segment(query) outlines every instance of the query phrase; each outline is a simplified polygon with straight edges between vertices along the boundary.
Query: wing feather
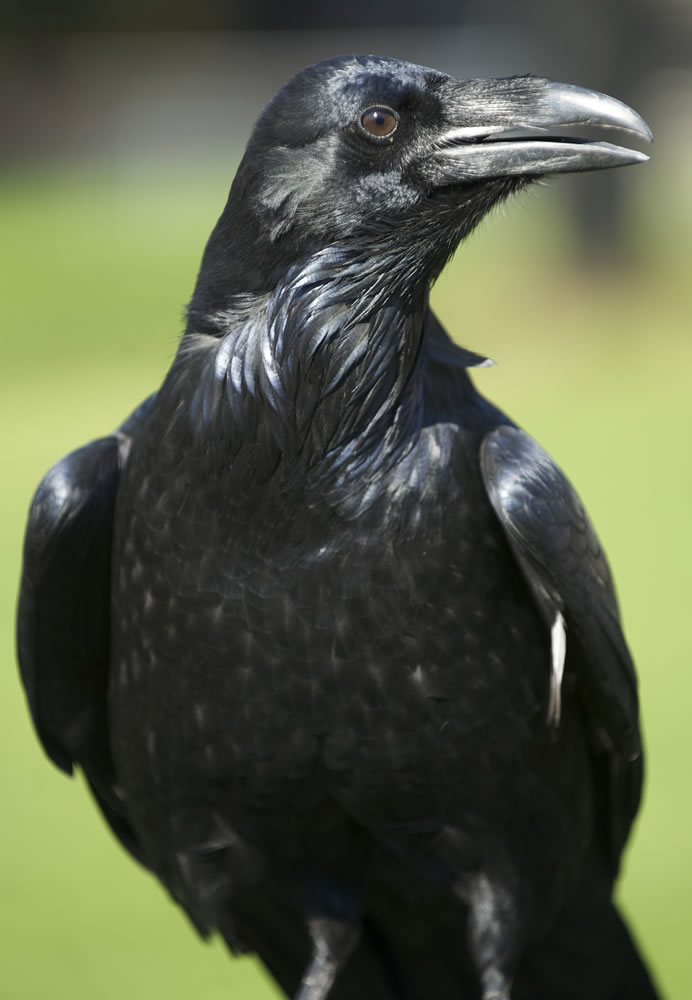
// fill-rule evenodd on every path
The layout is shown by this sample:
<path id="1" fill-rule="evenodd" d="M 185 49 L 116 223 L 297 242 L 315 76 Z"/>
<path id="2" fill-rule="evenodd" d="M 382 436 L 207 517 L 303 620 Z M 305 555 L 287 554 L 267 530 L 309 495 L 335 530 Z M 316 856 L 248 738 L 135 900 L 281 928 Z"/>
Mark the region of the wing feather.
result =
<path id="1" fill-rule="evenodd" d="M 615 592 L 609 566 L 594 529 L 575 490 L 547 453 L 525 432 L 513 426 L 500 426 L 488 433 L 482 441 L 480 453 L 481 469 L 488 496 L 553 638 L 553 673 L 550 703 L 554 718 L 559 709 L 559 691 L 555 691 L 556 675 L 555 625 L 564 619 L 564 632 L 558 628 L 558 643 L 566 636 L 567 668 L 573 671 L 596 753 L 606 751 L 609 762 L 606 795 L 609 801 L 611 858 L 615 867 L 639 801 L 642 775 L 637 686 L 634 666 L 622 631 Z"/>
<path id="2" fill-rule="evenodd" d="M 137 855 L 137 847 L 117 791 L 109 739 L 108 704 L 112 528 L 120 471 L 138 423 L 147 417 L 152 396 L 112 435 L 94 441 L 62 458 L 43 478 L 33 498 L 26 528 L 17 622 L 17 646 L 20 671 L 34 724 L 44 749 L 56 765 L 69 774 L 80 764 L 104 813 L 119 838 Z"/>

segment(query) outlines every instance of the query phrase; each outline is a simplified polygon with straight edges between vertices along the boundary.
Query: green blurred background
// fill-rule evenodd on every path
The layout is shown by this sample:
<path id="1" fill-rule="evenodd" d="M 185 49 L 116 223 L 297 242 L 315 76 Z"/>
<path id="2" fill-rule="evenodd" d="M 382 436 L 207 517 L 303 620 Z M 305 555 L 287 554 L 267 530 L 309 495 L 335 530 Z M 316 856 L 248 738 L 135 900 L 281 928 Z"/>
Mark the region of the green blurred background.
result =
<path id="1" fill-rule="evenodd" d="M 396 31 L 355 26 L 348 34 L 248 33 L 152 35 L 5 35 L 0 41 L 3 93 L 13 106 L 0 167 L 2 350 L 0 401 L 3 467 L 0 588 L 0 627 L 6 668 L 0 673 L 0 999 L 5 1000 L 116 1000 L 270 998 L 276 992 L 251 959 L 231 961 L 218 943 L 204 946 L 155 882 L 139 870 L 108 834 L 79 779 L 70 783 L 46 762 L 33 734 L 14 664 L 14 615 L 24 520 L 32 492 L 47 467 L 68 450 L 109 430 L 159 383 L 173 354 L 205 239 L 220 210 L 251 121 L 281 80 L 305 63 L 343 51 L 380 51 L 466 75 L 531 70 L 608 90 L 601 65 L 576 66 L 566 40 L 540 51 L 528 28 L 512 36 L 499 24 Z M 434 302 L 446 326 L 459 341 L 496 359 L 498 367 L 477 373 L 479 386 L 546 446 L 579 487 L 613 563 L 627 631 L 640 672 L 648 768 L 645 802 L 625 862 L 619 897 L 667 997 L 686 998 L 692 990 L 692 891 L 689 720 L 692 687 L 687 630 L 692 579 L 688 510 L 692 484 L 689 432 L 692 415 L 692 216 L 689 70 L 660 62 L 628 78 L 617 95 L 643 110 L 657 136 L 650 164 L 619 172 L 617 181 L 589 174 L 536 187 L 496 214 L 462 247 L 434 290 Z"/>

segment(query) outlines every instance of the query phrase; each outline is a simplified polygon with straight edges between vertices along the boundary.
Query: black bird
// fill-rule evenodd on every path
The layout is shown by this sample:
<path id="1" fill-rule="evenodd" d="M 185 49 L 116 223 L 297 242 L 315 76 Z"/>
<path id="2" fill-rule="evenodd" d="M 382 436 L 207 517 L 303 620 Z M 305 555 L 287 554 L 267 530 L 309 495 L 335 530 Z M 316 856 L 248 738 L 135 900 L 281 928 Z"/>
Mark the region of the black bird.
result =
<path id="1" fill-rule="evenodd" d="M 47 473 L 33 500 L 27 532 L 18 624 L 19 661 L 37 731 L 50 758 L 67 773 L 79 765 L 114 832 L 139 861 L 157 875 L 202 934 L 218 930 L 233 950 L 255 950 L 286 993 L 302 999 L 652 1000 L 657 994 L 611 899 L 620 856 L 638 806 L 642 774 L 636 681 L 605 556 L 573 487 L 542 448 L 474 390 L 466 370 L 486 360 L 452 343 L 429 310 L 429 288 L 457 245 L 494 205 L 542 175 L 631 164 L 647 157 L 608 143 L 551 137 L 545 129 L 585 124 L 621 128 L 647 140 L 651 132 L 635 112 L 608 96 L 535 77 L 463 81 L 401 61 L 368 56 L 336 59 L 305 69 L 276 94 L 258 120 L 225 207 L 207 245 L 180 347 L 162 386 L 116 432 L 69 455 Z"/>

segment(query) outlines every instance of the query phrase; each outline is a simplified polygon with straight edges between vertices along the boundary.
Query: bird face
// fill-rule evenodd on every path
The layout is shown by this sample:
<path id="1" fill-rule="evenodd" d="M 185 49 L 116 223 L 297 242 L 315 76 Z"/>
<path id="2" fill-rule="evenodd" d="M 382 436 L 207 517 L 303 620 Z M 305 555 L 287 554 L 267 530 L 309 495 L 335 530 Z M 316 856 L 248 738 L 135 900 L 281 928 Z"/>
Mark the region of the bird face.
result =
<path id="1" fill-rule="evenodd" d="M 276 216 L 272 230 L 275 239 L 298 225 L 311 229 L 334 228 L 335 236 L 367 221 L 401 218 L 437 191 L 451 186 L 463 190 L 482 183 L 502 188 L 504 178 L 533 178 L 548 173 L 595 169 L 646 160 L 643 154 L 601 142 L 595 143 L 535 136 L 546 128 L 586 124 L 619 127 L 650 140 L 651 134 L 643 120 L 623 103 L 595 92 L 534 77 L 458 81 L 432 70 L 391 59 L 371 57 L 340 58 L 313 66 L 294 77 L 266 107 L 247 151 L 260 169 L 257 204 Z M 516 135 L 517 129 L 534 135 Z"/>
<path id="2" fill-rule="evenodd" d="M 306 68 L 287 83 L 268 104 L 255 127 L 216 234 L 229 245 L 236 239 L 244 248 L 244 291 L 253 291 L 253 275 L 272 273 L 267 262 L 276 261 L 276 274 L 310 256 L 312 249 L 363 247 L 370 253 L 378 246 L 392 249 L 399 238 L 407 247 L 418 232 L 427 243 L 418 247 L 418 259 L 426 259 L 433 277 L 457 244 L 498 200 L 544 174 L 624 165 L 647 159 L 644 154 L 610 144 L 547 136 L 546 129 L 575 125 L 617 127 L 649 140 L 652 134 L 640 116 L 619 101 L 596 92 L 535 77 L 459 81 L 436 71 L 386 57 L 341 57 Z M 255 265 L 246 258 L 249 244 L 259 256 Z"/>

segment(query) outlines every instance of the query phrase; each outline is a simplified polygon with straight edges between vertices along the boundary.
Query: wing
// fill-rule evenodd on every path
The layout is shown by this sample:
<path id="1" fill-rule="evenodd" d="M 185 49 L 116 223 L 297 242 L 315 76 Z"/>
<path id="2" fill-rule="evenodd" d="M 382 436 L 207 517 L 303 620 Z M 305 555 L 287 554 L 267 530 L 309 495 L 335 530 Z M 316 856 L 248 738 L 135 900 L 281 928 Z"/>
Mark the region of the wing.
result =
<path id="1" fill-rule="evenodd" d="M 565 651 L 568 670 L 573 670 L 595 750 L 607 753 L 610 763 L 609 799 L 611 852 L 615 866 L 639 801 L 642 772 L 636 673 L 621 628 L 616 597 L 608 564 L 593 527 L 573 487 L 545 451 L 524 432 L 513 426 L 499 426 L 486 435 L 480 448 L 481 469 L 488 496 L 552 636 L 553 666 L 551 713 L 553 721 L 559 722 L 559 695 Z"/>
<path id="2" fill-rule="evenodd" d="M 83 768 L 97 801 L 114 831 L 130 850 L 139 857 L 137 846 L 117 792 L 109 743 L 107 702 L 109 661 L 111 548 L 113 519 L 120 472 L 137 426 L 145 420 L 153 400 L 153 396 L 140 406 L 115 434 L 95 441 L 66 456 L 46 473 L 32 501 L 25 537 L 23 567 L 18 608 L 17 641 L 20 670 L 34 724 L 45 751 L 58 767 L 71 774 L 75 763 Z"/>

